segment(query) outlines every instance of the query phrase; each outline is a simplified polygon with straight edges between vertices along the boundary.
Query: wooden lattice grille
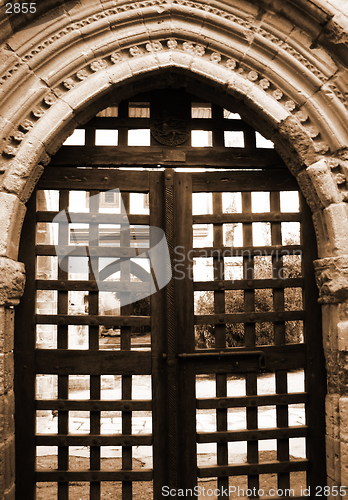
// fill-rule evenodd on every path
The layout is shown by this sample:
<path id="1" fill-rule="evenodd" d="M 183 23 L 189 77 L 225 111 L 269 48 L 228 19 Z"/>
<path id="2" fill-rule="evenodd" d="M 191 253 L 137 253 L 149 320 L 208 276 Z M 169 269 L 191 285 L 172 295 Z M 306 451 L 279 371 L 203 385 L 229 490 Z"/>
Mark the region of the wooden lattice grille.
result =
<path id="1" fill-rule="evenodd" d="M 122 290 L 122 301 L 127 303 L 127 291 L 147 292 L 150 284 L 143 279 L 144 268 L 129 258 L 135 255 L 145 256 L 151 243 L 150 225 L 159 226 L 160 212 L 151 208 L 160 196 L 151 192 L 155 173 L 143 172 L 108 172 L 96 177 L 95 172 L 79 170 L 72 175 L 78 189 L 65 189 L 66 181 L 72 171 L 66 170 L 65 179 L 52 170 L 31 200 L 30 216 L 35 224 L 36 242 L 29 270 L 31 283 L 36 287 L 36 301 L 24 307 L 36 307 L 29 337 L 17 340 L 17 357 L 28 351 L 28 345 L 35 348 L 35 366 L 30 366 L 27 383 L 37 390 L 36 397 L 27 409 L 26 422 L 37 428 L 35 441 L 31 441 L 22 460 L 32 467 L 35 459 L 37 468 L 35 479 L 40 483 L 52 482 L 57 485 L 56 494 L 58 498 L 67 498 L 76 481 L 89 483 L 90 498 L 103 498 L 103 484 L 107 481 L 120 482 L 115 494 L 129 499 L 132 494 L 132 482 L 140 482 L 139 488 L 153 489 L 143 485 L 145 480 L 152 484 L 152 468 L 139 467 L 139 460 L 134 458 L 132 451 L 139 447 L 152 447 L 152 385 L 157 381 L 152 376 L 151 350 L 155 354 L 157 339 L 152 346 L 151 337 L 156 332 L 156 327 L 150 331 L 151 311 L 150 297 L 145 304 L 115 305 L 115 292 Z M 122 203 L 127 215 L 125 223 L 119 223 L 120 201 L 114 198 L 114 206 L 105 207 L 105 197 L 100 195 L 102 189 L 113 185 L 122 190 Z M 50 454 L 54 446 L 57 454 L 56 470 L 46 470 L 40 459 L 40 450 L 45 446 Z M 142 415 L 145 411 L 148 423 L 146 429 L 138 429 L 134 415 Z M 132 381 L 137 377 L 142 377 L 143 395 L 134 394 Z M 70 453 L 78 448 L 88 460 L 83 459 L 79 469 Z M 109 466 L 105 465 L 108 450 L 119 456 L 117 449 L 121 450 L 120 459 Z M 101 421 L 121 416 L 120 428 L 115 425 L 110 429 Z M 89 418 L 89 428 L 77 430 L 78 415 Z M 46 421 L 49 411 L 53 414 L 51 427 L 45 432 L 39 422 Z M 103 304 L 107 298 L 113 298 L 113 310 L 105 313 Z M 62 210 L 69 215 L 67 221 L 55 222 L 57 216 Z M 58 265 L 57 249 L 69 257 Z M 112 390 L 103 389 L 109 376 L 113 381 Z M 55 209 L 42 209 L 46 199 Z M 78 346 L 76 339 L 79 335 L 83 340 Z M 135 205 L 134 198 L 141 202 Z"/>
<path id="2" fill-rule="evenodd" d="M 306 344 L 294 344 L 287 334 L 287 326 L 295 321 L 299 332 L 303 329 L 305 314 L 302 302 L 302 288 L 304 283 L 302 259 L 303 249 L 303 236 L 289 244 L 282 237 L 282 224 L 298 222 L 300 226 L 303 219 L 301 211 L 289 212 L 286 203 L 286 196 L 293 195 L 294 183 L 290 178 L 286 184 L 283 177 L 281 192 L 276 174 L 271 177 L 254 173 L 253 191 L 250 191 L 249 173 L 229 174 L 193 174 L 193 191 L 212 191 L 212 214 L 192 215 L 193 224 L 212 224 L 212 248 L 195 248 L 193 240 L 193 250 L 197 260 L 203 255 L 210 255 L 213 280 L 194 282 L 194 291 L 208 291 L 213 295 L 212 300 L 213 311 L 209 314 L 199 314 L 195 316 L 196 331 L 200 332 L 204 324 L 213 339 L 209 349 L 198 349 L 186 358 L 196 360 L 196 373 L 213 373 L 216 381 L 216 398 L 197 398 L 197 410 L 214 410 L 216 421 L 216 432 L 197 432 L 197 443 L 216 443 L 216 457 L 212 462 L 214 466 L 199 467 L 198 477 L 217 477 L 218 488 L 229 486 L 228 476 L 238 476 L 248 473 L 247 488 L 260 490 L 260 474 L 277 474 L 278 479 L 274 486 L 283 490 L 296 487 L 299 482 L 296 471 L 307 471 L 308 459 L 290 460 L 289 441 L 295 438 L 306 438 L 308 434 L 308 425 L 289 426 L 288 404 L 304 405 L 308 401 L 306 392 L 288 393 L 287 377 L 288 371 L 306 369 Z M 247 464 L 232 465 L 228 446 L 234 442 L 246 443 Z M 276 420 L 272 428 L 261 428 L 258 424 L 258 408 L 269 406 L 275 407 Z M 245 396 L 228 397 L 227 379 L 238 374 L 245 382 Z M 277 439 L 276 453 L 272 460 L 263 461 L 259 454 L 259 440 Z M 245 408 L 245 429 L 232 431 L 228 408 Z M 230 247 L 226 246 L 226 225 L 241 224 L 241 240 L 238 246 Z M 274 377 L 274 388 L 270 395 L 258 395 L 258 380 L 265 370 Z M 241 201 L 240 212 L 228 213 L 223 202 L 223 194 L 239 195 Z M 252 195 L 260 191 L 268 198 L 269 211 L 260 213 L 258 209 L 253 209 Z M 242 339 L 236 348 L 228 344 L 227 325 L 239 328 Z M 234 259 L 238 264 L 234 275 L 243 279 L 226 279 L 226 262 Z M 270 233 L 263 236 L 270 244 L 257 245 L 255 235 L 259 223 Z M 286 277 L 291 269 L 284 267 L 283 258 L 295 259 L 296 277 Z M 263 296 L 263 300 L 269 299 L 264 308 L 270 311 L 260 311 L 260 301 L 255 301 L 257 292 L 265 290 L 272 292 Z M 295 291 L 299 304 L 285 303 L 286 291 Z M 262 336 L 262 325 L 270 330 L 266 340 Z M 261 260 L 255 270 L 255 259 Z M 254 279 L 261 272 L 264 278 Z M 241 300 L 233 301 L 233 294 Z M 281 211 L 281 195 L 284 207 Z M 244 312 L 238 311 L 241 305 Z"/>
<path id="3" fill-rule="evenodd" d="M 206 485 L 220 489 L 238 485 L 244 490 L 263 488 L 266 483 L 277 489 L 295 488 L 293 498 L 300 498 L 298 486 L 323 484 L 325 474 L 323 408 L 325 385 L 319 315 L 312 266 L 316 248 L 309 212 L 296 183 L 275 151 L 240 116 L 178 90 L 143 95 L 117 105 L 113 103 L 82 128 L 81 137 L 63 146 L 44 173 L 30 202 L 22 239 L 21 260 L 26 262 L 27 278 L 25 299 L 18 307 L 16 325 L 16 383 L 17 469 L 23 478 L 17 485 L 18 498 L 34 498 L 42 485 L 50 484 L 50 498 L 67 499 L 76 492 L 92 499 L 107 498 L 112 484 L 114 499 L 162 498 L 162 487 L 185 488 Z M 167 286 L 146 298 L 128 304 L 127 293 L 150 291 L 136 258 L 158 242 L 150 228 L 157 227 L 165 232 L 173 277 Z M 146 144 L 133 145 L 131 130 L 146 130 Z M 300 439 L 307 456 L 294 457 L 291 444 Z M 136 453 L 140 446 L 148 448 L 150 459 L 143 464 Z M 55 449 L 56 463 L 48 467 L 42 456 Z M 298 373 L 303 387 L 293 388 L 292 373 Z M 146 415 L 146 425 L 137 428 L 137 417 Z M 60 264 L 56 246 L 69 258 Z M 108 145 L 103 144 L 102 130 L 110 132 Z M 163 120 L 171 116 L 169 138 Z M 293 420 L 294 408 L 302 412 L 300 421 Z M 68 215 L 68 220 L 56 222 L 60 211 Z M 42 424 L 49 414 L 51 423 L 47 430 Z M 80 259 L 78 271 L 74 271 L 74 259 Z M 86 423 L 77 429 L 78 415 Z M 267 411 L 271 422 L 261 424 Z M 194 131 L 204 132 L 197 143 Z M 123 303 L 117 295 L 122 285 Z M 139 379 L 142 392 L 136 392 Z M 267 377 L 269 388 L 262 386 Z M 267 446 L 272 440 L 272 454 Z"/>

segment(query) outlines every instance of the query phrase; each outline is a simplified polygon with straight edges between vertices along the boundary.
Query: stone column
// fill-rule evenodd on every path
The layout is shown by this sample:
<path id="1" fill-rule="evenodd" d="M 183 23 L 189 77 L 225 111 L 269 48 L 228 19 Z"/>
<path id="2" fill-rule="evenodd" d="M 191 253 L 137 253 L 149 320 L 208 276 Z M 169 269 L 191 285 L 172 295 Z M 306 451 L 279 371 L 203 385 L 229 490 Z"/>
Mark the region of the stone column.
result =
<path id="1" fill-rule="evenodd" d="M 0 283 L 0 498 L 7 500 L 14 500 L 15 496 L 15 455 L 14 432 L 14 374 L 13 351 L 14 307 L 19 301 L 24 289 L 25 276 L 24 271 L 24 265 L 11 259 L 4 257 L 0 257 L 0 274 L 1 278 Z"/>
<path id="2" fill-rule="evenodd" d="M 320 302 L 322 303 L 323 321 L 324 348 L 326 360 L 328 387 L 328 392 L 326 400 L 326 445 L 328 485 L 348 486 L 348 255 L 317 260 L 315 264 L 316 277 L 320 292 Z M 333 496 L 329 498 L 341 498 Z"/>

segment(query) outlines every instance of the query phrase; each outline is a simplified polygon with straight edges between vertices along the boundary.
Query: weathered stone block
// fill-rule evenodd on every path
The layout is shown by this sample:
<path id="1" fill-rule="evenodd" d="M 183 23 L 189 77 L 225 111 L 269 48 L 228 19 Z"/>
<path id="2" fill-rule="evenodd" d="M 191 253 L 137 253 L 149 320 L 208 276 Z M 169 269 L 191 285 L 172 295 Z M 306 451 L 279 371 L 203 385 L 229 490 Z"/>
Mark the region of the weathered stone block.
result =
<path id="1" fill-rule="evenodd" d="M 191 70 L 192 72 L 204 77 L 209 77 L 213 71 L 214 77 L 214 83 L 218 85 L 225 85 L 229 79 L 230 75 L 226 68 L 222 66 L 216 65 L 212 68 L 213 63 L 200 58 L 196 57 L 193 61 L 191 65 Z"/>
<path id="2" fill-rule="evenodd" d="M 54 88 L 76 73 L 78 69 L 85 68 L 89 61 L 94 59 L 95 55 L 92 50 L 88 47 L 84 41 L 76 40 L 76 45 L 71 46 L 63 52 L 58 62 L 56 58 L 52 58 L 41 68 L 36 73 L 41 76 L 43 81 L 47 84 L 47 87 L 52 89 Z M 56 90 L 61 90 L 64 92 L 60 85 Z M 87 74 L 88 72 L 88 65 L 87 67 Z"/>
<path id="3" fill-rule="evenodd" d="M 0 397 L 0 435 L 4 440 L 11 436 L 14 431 L 14 394 L 13 389 L 7 393 L 1 396 Z"/>
<path id="4" fill-rule="evenodd" d="M 6 394 L 10 390 L 12 390 L 13 386 L 14 372 L 14 368 L 13 353 L 9 353 L 3 354 L 0 353 L 0 394 Z"/>
<path id="5" fill-rule="evenodd" d="M 319 197 L 316 191 L 313 187 L 313 183 L 311 178 L 309 175 L 308 169 L 301 171 L 297 176 L 297 180 L 299 185 L 308 205 L 313 212 L 320 210 L 323 206 Z M 325 240 L 327 239 L 325 236 Z"/>
<path id="6" fill-rule="evenodd" d="M 61 6 L 56 8 L 51 10 L 39 19 L 34 20 L 23 29 L 18 31 L 9 41 L 9 45 L 14 52 L 20 53 L 25 50 L 28 51 L 34 46 L 39 44 L 42 40 L 44 28 L 46 32 L 45 34 L 47 38 L 51 33 L 51 24 L 54 22 L 63 27 L 69 20 L 67 14 Z"/>
<path id="7" fill-rule="evenodd" d="M 128 64 L 131 70 L 132 74 L 138 76 L 144 73 L 147 73 L 154 70 L 159 69 L 159 65 L 158 60 L 155 55 L 146 54 L 146 56 L 133 58 L 128 60 Z"/>
<path id="8" fill-rule="evenodd" d="M 333 204 L 323 210 L 326 223 L 328 230 L 328 234 L 332 243 L 333 250 L 334 254 L 339 255 L 346 255 L 348 247 L 348 233 L 347 229 L 348 225 L 348 203 L 340 203 L 336 204 Z"/>
<path id="9" fill-rule="evenodd" d="M 327 436 L 325 440 L 326 446 L 326 468 L 327 474 L 335 483 L 339 477 L 339 471 L 340 467 L 339 463 L 340 441 L 339 439 L 334 439 Z"/>
<path id="10" fill-rule="evenodd" d="M 271 126 L 279 129 L 280 124 L 289 117 L 289 112 L 282 106 L 274 100 L 271 96 L 264 92 L 261 88 L 245 79 L 245 78 L 237 73 L 230 75 L 227 84 L 228 89 L 239 99 L 243 99 L 247 103 L 248 107 L 263 116 Z"/>
<path id="11" fill-rule="evenodd" d="M 13 336 L 14 320 L 14 309 L 8 307 L 0 306 L 0 352 L 7 353 L 13 350 L 13 340 L 14 334 Z"/>
<path id="12" fill-rule="evenodd" d="M 344 397 L 341 397 L 339 402 L 340 422 L 340 442 L 341 464 L 341 484 L 348 485 L 348 396 Z"/>
<path id="13" fill-rule="evenodd" d="M 315 122 L 320 124 L 321 134 L 328 148 L 332 151 L 338 150 L 347 146 L 348 134 L 346 123 L 347 123 L 347 114 L 342 103 L 337 95 L 331 89 L 330 96 L 328 96 L 324 85 L 320 92 L 317 92 L 307 101 L 306 106 L 308 112 L 310 116 L 315 116 Z M 327 105 L 328 101 L 330 102 L 330 106 Z"/>
<path id="14" fill-rule="evenodd" d="M 47 87 L 44 82 L 30 71 L 26 64 L 21 66 L 15 74 L 11 77 L 7 83 L 7 91 L 6 108 L 11 111 L 7 113 L 8 119 L 16 125 L 15 129 L 16 131 L 18 125 L 25 119 L 29 118 L 29 114 L 31 109 L 35 108 L 40 101 L 47 92 Z M 2 90 L 6 90 L 5 86 Z"/>
<path id="15" fill-rule="evenodd" d="M 102 70 L 93 74 L 79 85 L 75 87 L 62 97 L 61 100 L 68 104 L 75 112 L 87 105 L 91 105 L 95 99 L 100 98 L 108 91 L 111 85 L 110 78 L 106 70 Z"/>
<path id="16" fill-rule="evenodd" d="M 341 392 L 341 383 L 340 374 L 339 355 L 337 350 L 326 349 L 325 354 L 327 374 L 327 384 L 328 394 L 336 394 Z"/>
<path id="17" fill-rule="evenodd" d="M 338 344 L 338 349 L 341 351 L 348 351 L 348 321 L 341 321 L 337 324 Z"/>
<path id="18" fill-rule="evenodd" d="M 0 305 L 14 305 L 18 304 L 24 290 L 25 278 L 25 273 L 24 264 L 4 257 L 0 257 L 0 274 L 2 278 L 0 285 Z"/>
<path id="19" fill-rule="evenodd" d="M 0 484 L 4 491 L 11 489 L 14 481 L 15 467 L 15 452 L 14 437 L 13 437 L 0 443 Z M 1 489 L 0 492 L 1 495 Z"/>
<path id="20" fill-rule="evenodd" d="M 288 116 L 280 125 L 279 130 L 280 134 L 284 137 L 291 143 L 292 148 L 294 148 L 301 159 L 305 164 L 311 164 L 315 162 L 317 158 L 315 151 L 314 152 L 313 142 L 310 136 L 306 133 L 305 129 L 301 127 L 297 120 L 292 116 Z"/>
<path id="21" fill-rule="evenodd" d="M 0 255 L 11 259 L 16 259 L 18 254 L 18 248 L 22 224 L 26 210 L 25 206 L 15 195 L 2 192 L 0 195 Z"/>
<path id="22" fill-rule="evenodd" d="M 339 484 L 340 478 L 340 440 L 327 437 L 326 440 L 326 453 L 327 473 L 334 483 L 335 484 Z"/>
<path id="23" fill-rule="evenodd" d="M 25 203 L 28 201 L 32 193 L 35 188 L 37 182 L 41 176 L 44 170 L 44 168 L 42 165 L 38 164 L 32 170 L 27 180 L 26 181 L 21 187 L 18 192 L 18 198 Z"/>
<path id="24" fill-rule="evenodd" d="M 336 183 L 331 171 L 330 167 L 325 159 L 322 159 L 317 162 L 311 166 L 307 168 L 308 174 L 312 182 L 312 189 L 314 188 L 322 205 L 326 207 L 333 203 L 340 203 L 342 200 L 342 196 L 338 189 L 337 183 Z"/>
<path id="25" fill-rule="evenodd" d="M 74 129 L 77 125 L 76 121 L 74 119 L 73 111 L 68 104 L 60 100 L 58 100 L 45 114 L 33 128 L 31 132 L 27 135 L 31 140 L 43 143 L 46 151 L 50 153 L 57 150 L 61 146 L 66 134 L 61 132 L 69 123 L 69 132 Z"/>
<path id="26" fill-rule="evenodd" d="M 325 403 L 326 411 L 326 431 L 327 437 L 334 439 L 339 439 L 340 431 L 340 408 L 339 410 L 340 394 L 327 394 Z"/>
<path id="27" fill-rule="evenodd" d="M 312 217 L 314 229 L 315 229 L 318 251 L 318 258 L 325 258 L 332 255 L 332 250 L 330 241 L 328 236 L 328 232 L 324 216 L 321 209 L 313 213 Z"/>
<path id="28" fill-rule="evenodd" d="M 333 43 L 343 43 L 341 44 L 347 43 L 348 39 L 348 25 L 347 12 L 345 9 L 345 12 L 341 14 L 336 14 L 326 25 L 324 31 L 325 36 L 329 38 Z"/>
<path id="29" fill-rule="evenodd" d="M 47 154 L 47 152 L 42 142 L 33 135 L 27 137 L 18 150 L 14 159 L 9 162 L 8 165 L 6 176 L 5 178 L 13 174 L 23 178 L 27 178 L 30 176 L 33 169 L 37 165 L 41 158 Z"/>
<path id="30" fill-rule="evenodd" d="M 315 272 L 317 284 L 320 292 L 320 297 L 319 301 L 323 303 L 332 303 L 344 301 L 348 299 L 348 256 L 342 256 L 340 257 L 330 257 L 314 261 Z"/>

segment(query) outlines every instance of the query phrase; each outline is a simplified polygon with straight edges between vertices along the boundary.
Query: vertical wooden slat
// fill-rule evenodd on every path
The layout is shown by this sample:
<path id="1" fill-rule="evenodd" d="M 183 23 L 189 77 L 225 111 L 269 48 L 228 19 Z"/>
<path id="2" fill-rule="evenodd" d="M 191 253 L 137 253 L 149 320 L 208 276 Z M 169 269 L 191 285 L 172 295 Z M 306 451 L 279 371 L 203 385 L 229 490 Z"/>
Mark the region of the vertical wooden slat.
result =
<path id="1" fill-rule="evenodd" d="M 88 295 L 88 314 L 97 316 L 99 312 L 99 291 L 90 291 Z M 95 351 L 99 351 L 99 326 L 89 325 L 88 329 L 89 335 L 89 350 Z M 100 379 L 100 375 L 90 375 L 90 398 L 96 400 L 100 399 L 100 392 L 101 386 Z M 90 446 L 90 466 L 91 470 L 100 470 L 100 446 Z M 100 192 L 91 190 L 89 198 L 89 209 L 91 216 L 99 212 Z M 90 411 L 90 433 L 96 435 L 100 433 L 100 411 Z M 98 246 L 99 240 L 99 228 L 97 224 L 90 221 L 89 228 L 89 246 Z M 90 257 L 89 279 L 98 281 L 98 257 Z M 90 481 L 90 500 L 100 500 L 100 482 Z"/>
<path id="2" fill-rule="evenodd" d="M 58 470 L 69 470 L 69 446 L 58 446 Z M 58 433 L 66 436 L 69 432 L 69 411 L 58 410 Z M 58 325 L 57 330 L 57 345 L 58 349 L 68 349 L 68 325 Z M 68 398 L 69 388 L 69 375 L 58 375 L 58 399 L 64 399 Z M 58 291 L 58 306 L 57 310 L 58 314 L 68 314 L 68 291 Z M 68 223 L 63 222 L 59 224 L 58 235 L 58 245 L 67 245 L 69 241 L 69 227 Z M 61 190 L 59 197 L 59 211 L 67 210 L 69 206 L 69 190 Z M 68 482 L 58 482 L 58 499 L 61 500 L 68 498 L 69 492 L 69 486 Z M 68 280 L 68 272 L 58 266 L 58 280 Z"/>
<path id="3" fill-rule="evenodd" d="M 225 294 L 224 290 L 216 290 L 214 293 L 214 314 L 223 314 L 225 311 Z M 224 324 L 215 325 L 215 348 L 226 348 L 226 328 Z M 213 257 L 214 271 L 214 281 L 224 280 L 224 261 L 223 256 L 218 255 Z M 227 397 L 227 374 L 216 374 L 216 397 Z M 216 410 L 216 419 L 217 431 L 227 431 L 227 424 L 228 412 L 227 408 L 221 408 Z M 217 443 L 217 465 L 228 465 L 228 443 Z M 223 224 L 214 224 L 213 233 L 214 239 L 213 246 L 222 249 L 224 245 L 223 236 Z M 213 193 L 213 211 L 214 215 L 222 215 L 222 193 Z M 222 492 L 224 488 L 228 488 L 229 480 L 228 476 L 218 478 L 218 487 Z"/>
<path id="4" fill-rule="evenodd" d="M 175 330 L 178 340 L 178 353 L 193 352 L 195 348 L 193 317 L 194 312 L 193 303 L 192 263 L 189 258 L 189 251 L 192 247 L 192 179 L 190 175 L 176 172 L 175 177 L 175 209 L 174 213 L 175 243 L 183 251 L 183 268 L 185 275 L 174 279 L 176 289 L 175 298 Z M 196 411 L 195 388 L 195 367 L 191 364 L 185 364 L 179 367 L 178 376 L 179 391 L 178 396 L 178 438 L 179 447 L 177 459 L 179 463 L 179 469 L 178 486 L 185 488 L 194 488 L 197 482 L 196 435 Z"/>
<path id="5" fill-rule="evenodd" d="M 128 144 L 128 128 L 122 127 L 118 129 L 118 145 L 120 146 L 124 146 Z M 123 101 L 119 104 L 118 109 L 118 114 L 119 118 L 127 118 L 128 116 L 128 101 Z"/>
<path id="6" fill-rule="evenodd" d="M 289 460 L 289 439 L 277 439 L 277 458 L 280 462 Z M 288 405 L 276 405 L 277 427 L 288 427 L 289 423 L 288 414 Z M 275 375 L 276 388 L 276 392 L 283 394 L 287 393 L 287 370 L 278 370 Z M 280 345 L 285 344 L 286 340 L 285 335 L 285 322 L 278 321 L 274 323 L 274 345 Z M 284 288 L 276 289 L 273 290 L 273 305 L 274 311 L 284 311 Z M 272 245 L 282 245 L 281 222 L 271 222 L 271 241 Z M 281 256 L 272 255 L 272 270 L 273 278 L 279 278 L 283 277 L 283 261 Z M 278 191 L 270 192 L 270 208 L 271 212 L 280 212 L 280 194 Z M 290 473 L 278 473 L 278 488 L 285 490 L 290 487 Z"/>
<path id="7" fill-rule="evenodd" d="M 132 399 L 132 375 L 122 375 L 121 384 L 122 399 L 127 400 Z M 121 326 L 121 350 L 127 351 L 131 351 L 131 327 L 127 326 Z M 132 446 L 124 446 L 122 449 L 122 468 L 125 470 L 132 470 Z M 122 434 L 131 434 L 132 430 L 132 411 L 122 411 Z M 127 221 L 125 224 L 121 224 L 120 243 L 120 247 L 130 247 L 130 228 Z M 132 500 L 132 482 L 128 481 L 122 481 L 122 500 Z M 121 280 L 130 281 L 130 263 L 127 259 L 121 262 Z M 123 205 L 126 213 L 129 214 L 130 202 L 130 192 L 122 193 Z M 121 305 L 121 315 L 128 315 L 132 314 L 132 304 Z M 122 292 L 121 296 L 121 300 L 127 302 L 129 294 Z"/>
<path id="8" fill-rule="evenodd" d="M 31 500 L 35 499 L 35 462 L 36 458 L 35 435 L 36 420 L 35 407 L 35 367 L 34 360 L 35 338 L 35 300 L 36 296 L 35 283 L 35 271 L 36 265 L 35 247 L 36 225 L 35 217 L 36 213 L 36 190 L 27 205 L 27 212 L 23 226 L 19 257 L 19 261 L 24 262 L 26 273 L 26 280 L 24 298 L 16 308 L 15 323 L 16 332 L 14 344 L 15 377 L 14 381 L 15 389 L 16 460 L 16 497 Z"/>
<path id="9" fill-rule="evenodd" d="M 213 146 L 216 147 L 223 147 L 224 145 L 224 132 L 222 128 L 216 128 L 218 129 L 213 129 L 212 136 L 213 134 Z M 223 119 L 223 108 L 214 104 L 212 104 L 212 118 L 216 120 L 221 119 Z"/>
<path id="10" fill-rule="evenodd" d="M 310 464 L 308 482 L 313 492 L 317 485 L 325 486 L 326 481 L 325 436 L 325 397 L 327 390 L 327 381 L 321 331 L 321 309 L 318 303 L 318 291 L 315 281 L 313 262 L 317 257 L 316 239 L 309 209 L 303 196 L 300 194 L 300 208 L 303 215 L 303 221 L 301 227 L 301 241 L 304 245 L 304 252 L 302 258 L 302 271 L 305 282 L 303 295 L 305 312 L 304 329 L 304 339 L 306 344 L 307 360 L 305 384 L 308 395 L 308 402 L 306 406 L 306 412 L 307 424 L 310 429 L 310 437 L 307 441 L 307 455 Z"/>
<path id="11" fill-rule="evenodd" d="M 88 125 L 90 126 L 86 126 L 85 131 L 85 145 L 87 146 L 91 146 L 95 145 L 95 141 L 96 131 L 95 127 Z"/>
<path id="12" fill-rule="evenodd" d="M 257 395 L 257 374 L 252 372 L 246 374 L 246 396 Z M 254 323 L 245 323 L 244 327 L 245 331 L 245 347 L 254 347 L 256 339 Z M 243 257 L 243 278 L 252 280 L 254 272 L 254 259 L 248 255 Z M 247 429 L 257 429 L 258 425 L 258 415 L 256 407 L 249 407 L 246 409 Z M 258 463 L 258 441 L 247 441 L 247 459 L 249 463 Z M 253 289 L 244 291 L 244 312 L 254 311 L 255 307 L 255 291 Z M 253 246 L 252 223 L 243 223 L 243 246 Z M 245 213 L 252 213 L 251 192 L 242 192 L 242 211 Z M 248 488 L 259 490 L 259 476 L 256 474 L 248 474 Z"/>
<path id="13" fill-rule="evenodd" d="M 168 485 L 172 488 L 176 488 L 178 483 L 178 436 L 179 432 L 178 425 L 178 410 L 177 406 L 178 392 L 178 369 L 177 364 L 178 342 L 175 323 L 176 313 L 176 308 L 174 291 L 175 273 L 166 287 L 165 294 L 166 298 L 165 302 L 166 310 L 166 348 L 167 352 L 165 353 L 167 364 L 167 385 L 168 389 L 167 400 L 168 404 L 167 408 L 168 430 L 168 454 L 167 458 L 168 474 Z M 175 230 L 173 222 L 174 212 L 174 181 L 173 176 L 175 172 L 171 169 L 166 169 L 164 173 L 165 221 L 165 229 L 167 242 L 171 261 L 173 262 L 175 256 L 174 249 L 176 241 L 175 238 Z"/>
<path id="14" fill-rule="evenodd" d="M 168 468 L 165 459 L 168 455 L 168 441 L 165 437 L 169 431 L 168 426 L 167 411 L 166 413 L 168 403 L 167 399 L 166 366 L 163 355 L 166 351 L 165 304 L 165 288 L 158 291 L 150 297 L 151 303 L 151 339 L 152 361 L 152 421 L 153 443 L 153 476 L 154 500 L 162 500 L 162 486 L 168 484 Z M 150 190 L 149 194 L 150 216 L 150 226 L 156 228 L 164 228 L 164 185 L 162 172 L 150 172 Z M 150 245 L 151 249 L 158 242 L 154 238 L 154 233 L 150 228 Z"/>
<path id="15" fill-rule="evenodd" d="M 244 132 L 244 136 L 245 146 L 246 150 L 251 150 L 249 151 L 255 150 L 256 146 L 256 140 L 255 131 L 252 127 L 248 126 L 246 126 L 246 128 Z"/>

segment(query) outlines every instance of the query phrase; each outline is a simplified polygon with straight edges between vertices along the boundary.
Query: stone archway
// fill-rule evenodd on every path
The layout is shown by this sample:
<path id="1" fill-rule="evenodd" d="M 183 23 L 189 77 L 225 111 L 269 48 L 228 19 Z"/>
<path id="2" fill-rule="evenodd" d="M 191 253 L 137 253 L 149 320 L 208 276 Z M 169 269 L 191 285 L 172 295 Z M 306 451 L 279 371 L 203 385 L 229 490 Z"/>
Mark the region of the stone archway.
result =
<path id="1" fill-rule="evenodd" d="M 348 484 L 348 470 L 346 465 L 348 416 L 347 381 L 348 322 L 346 301 L 348 296 L 347 275 L 348 263 L 347 206 L 346 111 L 344 107 L 344 52 L 346 15 L 329 2 L 295 1 L 283 2 L 280 8 L 276 2 L 238 2 L 232 7 L 227 2 L 146 0 L 142 2 L 123 2 L 116 7 L 111 0 L 97 4 L 87 0 L 83 5 L 63 2 L 58 9 L 50 10 L 49 2 L 43 2 L 41 15 L 28 23 L 19 18 L 18 29 L 10 18 L 3 21 L 7 37 L 1 49 L 3 61 L 1 83 L 1 121 L 4 137 L 1 146 L 0 220 L 2 229 L 0 244 L 1 268 L 4 278 L 0 289 L 1 311 L 1 421 L 3 441 L 0 445 L 2 458 L 0 476 L 7 476 L 3 482 L 5 498 L 12 498 L 14 474 L 12 463 L 13 449 L 12 330 L 13 306 L 20 300 L 24 279 L 23 265 L 17 262 L 18 242 L 27 201 L 46 164 L 76 126 L 84 122 L 103 106 L 103 99 L 111 89 L 118 88 L 121 100 L 143 77 L 175 73 L 193 75 L 196 80 L 206 82 L 216 90 L 217 99 L 236 98 L 250 109 L 245 118 L 276 144 L 276 148 L 296 177 L 311 208 L 318 241 L 317 275 L 323 306 L 323 327 L 329 386 L 327 401 L 327 447 L 329 484 Z"/>

